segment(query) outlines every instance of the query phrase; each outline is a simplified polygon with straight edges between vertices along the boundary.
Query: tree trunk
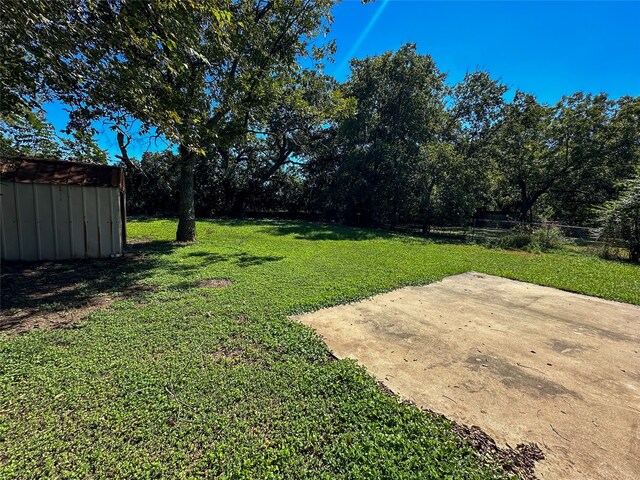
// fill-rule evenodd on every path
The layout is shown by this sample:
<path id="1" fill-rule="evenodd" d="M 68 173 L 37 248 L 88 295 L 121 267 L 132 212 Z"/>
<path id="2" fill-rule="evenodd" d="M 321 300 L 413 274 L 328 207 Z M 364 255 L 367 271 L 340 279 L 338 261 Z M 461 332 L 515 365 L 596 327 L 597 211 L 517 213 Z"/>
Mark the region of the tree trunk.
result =
<path id="1" fill-rule="evenodd" d="M 524 223 L 527 219 L 527 216 L 530 210 L 533 205 L 533 203 L 527 194 L 527 190 L 526 186 L 527 185 L 520 181 L 520 196 L 521 194 L 520 211 L 519 220 Z"/>
<path id="2" fill-rule="evenodd" d="M 245 204 L 250 192 L 246 190 L 241 190 L 236 193 L 233 199 L 230 209 L 230 214 L 232 217 L 243 218 L 245 211 Z"/>
<path id="3" fill-rule="evenodd" d="M 430 233 L 431 227 L 431 198 L 433 190 L 435 185 L 435 181 L 431 181 L 426 190 L 425 195 L 422 202 L 422 233 L 426 234 Z"/>
<path id="4" fill-rule="evenodd" d="M 183 145 L 179 145 L 180 165 L 179 192 L 178 226 L 176 236 L 176 241 L 187 242 L 195 241 L 196 236 L 194 200 L 194 172 L 195 154 Z"/>
<path id="5" fill-rule="evenodd" d="M 526 190 L 523 190 L 522 193 L 520 211 L 520 221 L 525 222 L 527 221 L 527 217 L 529 217 L 529 220 L 533 220 L 531 214 L 533 207 L 537 202 L 542 195 L 547 191 L 545 190 L 539 190 L 528 196 L 527 197 Z"/>
<path id="6" fill-rule="evenodd" d="M 520 222 L 525 222 L 527 221 L 527 217 L 531 208 L 531 204 L 527 201 L 523 201 L 521 204 L 520 213 L 519 218 Z"/>
<path id="7" fill-rule="evenodd" d="M 631 262 L 638 263 L 640 262 L 640 223 L 638 220 L 638 215 L 636 214 L 633 222 L 629 245 L 629 257 Z"/>
<path id="8" fill-rule="evenodd" d="M 117 158 L 121 159 L 128 169 L 135 171 L 139 169 L 131 160 L 128 154 L 127 148 L 130 142 L 129 138 L 125 143 L 125 135 L 122 131 L 118 130 L 117 135 L 117 140 L 121 155 L 116 155 L 116 159 Z"/>

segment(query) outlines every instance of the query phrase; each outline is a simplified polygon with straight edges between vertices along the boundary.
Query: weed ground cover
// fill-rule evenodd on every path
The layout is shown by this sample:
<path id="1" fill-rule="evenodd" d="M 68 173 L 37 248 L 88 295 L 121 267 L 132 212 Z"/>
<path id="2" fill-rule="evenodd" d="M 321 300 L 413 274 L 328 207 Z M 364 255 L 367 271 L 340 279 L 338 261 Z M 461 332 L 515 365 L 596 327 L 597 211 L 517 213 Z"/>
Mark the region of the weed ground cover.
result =
<path id="1" fill-rule="evenodd" d="M 114 296 L 108 307 L 92 310 L 85 321 L 54 330 L 39 329 L 18 336 L 0 332 L 0 478 L 503 478 L 505 473 L 460 442 L 446 421 L 429 416 L 385 394 L 365 371 L 352 361 L 333 361 L 323 343 L 309 329 L 288 319 L 288 315 L 355 300 L 405 285 L 423 284 L 472 270 L 640 305 L 640 268 L 568 251 L 540 254 L 505 251 L 366 230 L 303 223 L 198 221 L 198 241 L 190 245 L 173 244 L 175 221 L 142 219 L 130 222 L 131 252 L 124 260 L 92 262 L 85 275 L 65 284 L 78 263 L 55 265 L 28 282 L 3 277 L 3 307 L 15 313 L 36 309 L 56 310 L 83 305 L 96 296 Z M 6 285 L 23 287 L 8 291 Z"/>

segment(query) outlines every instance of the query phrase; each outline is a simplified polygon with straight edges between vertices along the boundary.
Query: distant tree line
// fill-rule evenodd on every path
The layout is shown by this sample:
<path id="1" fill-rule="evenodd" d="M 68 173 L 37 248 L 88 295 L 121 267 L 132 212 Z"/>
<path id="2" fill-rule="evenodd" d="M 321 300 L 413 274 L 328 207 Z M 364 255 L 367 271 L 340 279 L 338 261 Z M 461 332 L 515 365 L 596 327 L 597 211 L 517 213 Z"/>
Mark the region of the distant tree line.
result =
<path id="1" fill-rule="evenodd" d="M 321 64 L 336 48 L 320 38 L 330 27 L 332 0 L 277 2 L 266 0 L 187 0 L 183 2 L 28 0 L 9 3 L 3 13 L 0 35 L 3 44 L 0 74 L 0 147 L 4 152 L 40 154 L 102 162 L 107 156 L 95 145 L 93 121 L 106 121 L 117 134 L 120 161 L 127 170 L 130 213 L 178 215 L 177 240 L 195 239 L 195 216 L 238 216 L 259 212 L 299 215 L 351 224 L 392 227 L 411 223 L 427 231 L 434 226 L 457 224 L 484 212 L 500 212 L 523 221 L 541 219 L 596 225 L 604 209 L 613 209 L 640 166 L 640 97 L 611 99 L 605 94 L 574 93 L 553 105 L 542 104 L 530 93 L 510 90 L 483 70 L 470 73 L 453 86 L 428 55 L 419 54 L 413 43 L 383 54 L 352 61 L 349 79 L 342 84 L 322 73 Z M 56 141 L 39 110 L 44 102 L 56 98 L 70 107 L 69 135 Z M 173 146 L 165 152 L 147 152 L 139 159 L 131 158 L 126 148 L 136 134 L 161 136 Z"/>
<path id="2" fill-rule="evenodd" d="M 390 226 L 409 223 L 421 225 L 426 231 L 433 225 L 451 225 L 467 220 L 480 212 L 503 212 L 521 220 L 558 220 L 574 224 L 595 224 L 599 214 L 598 208 L 619 197 L 623 180 L 633 177 L 640 162 L 640 98 L 624 97 L 613 101 L 604 94 L 573 93 L 553 106 L 541 104 L 531 95 L 517 90 L 509 102 L 505 98 L 508 88 L 482 71 L 470 73 L 459 83 L 450 87 L 430 56 L 418 54 L 414 45 L 406 45 L 396 52 L 353 61 L 349 80 L 341 85 L 329 79 L 296 87 L 311 102 L 322 102 L 337 90 L 341 97 L 351 100 L 352 109 L 332 118 L 328 116 L 318 120 L 300 115 L 291 104 L 273 112 L 273 116 L 288 115 L 288 119 L 274 118 L 267 128 L 271 131 L 247 132 L 240 143 L 206 152 L 196 160 L 195 208 L 198 216 L 237 216 L 258 211 L 305 212 L 317 218 L 361 225 Z M 147 153 L 138 163 L 140 168 L 129 173 L 131 212 L 176 214 L 175 201 L 179 187 L 175 173 L 176 156 L 173 152 Z"/>

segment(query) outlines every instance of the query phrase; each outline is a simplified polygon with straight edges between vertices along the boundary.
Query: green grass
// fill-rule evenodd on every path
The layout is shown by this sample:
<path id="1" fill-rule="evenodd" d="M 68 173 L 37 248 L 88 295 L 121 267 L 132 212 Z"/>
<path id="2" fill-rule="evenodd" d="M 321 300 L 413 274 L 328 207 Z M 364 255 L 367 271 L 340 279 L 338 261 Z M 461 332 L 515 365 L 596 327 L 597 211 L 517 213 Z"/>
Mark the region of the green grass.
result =
<path id="1" fill-rule="evenodd" d="M 168 220 L 130 221 L 129 237 L 149 239 L 152 243 L 134 248 L 138 260 L 91 262 L 91 276 L 73 289 L 59 289 L 70 305 L 94 295 L 124 291 L 142 285 L 135 293 L 91 314 L 87 321 L 72 328 L 30 332 L 13 338 L 0 336 L 0 478 L 461 478 L 502 478 L 500 468 L 484 463 L 451 433 L 449 425 L 382 393 L 372 378 L 352 361 L 330 361 L 327 349 L 309 329 L 287 319 L 288 315 L 361 298 L 404 285 L 425 284 L 469 269 L 640 305 L 640 268 L 570 252 L 529 254 L 359 230 L 302 223 L 254 222 L 198 222 L 198 242 L 184 247 L 172 243 L 176 223 Z M 218 289 L 200 289 L 197 282 L 210 278 L 229 278 L 233 285 Z M 30 306 L 16 297 L 17 308 Z M 63 280 L 67 263 L 57 275 Z"/>

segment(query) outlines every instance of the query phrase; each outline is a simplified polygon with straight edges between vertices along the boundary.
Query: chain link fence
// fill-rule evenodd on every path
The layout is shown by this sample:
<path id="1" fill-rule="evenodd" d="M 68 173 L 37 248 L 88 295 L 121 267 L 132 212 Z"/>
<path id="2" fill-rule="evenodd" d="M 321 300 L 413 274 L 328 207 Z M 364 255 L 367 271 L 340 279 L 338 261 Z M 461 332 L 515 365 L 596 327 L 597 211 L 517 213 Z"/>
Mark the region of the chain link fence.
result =
<path id="1" fill-rule="evenodd" d="M 556 229 L 570 243 L 580 245 L 591 245 L 595 246 L 603 244 L 598 238 L 598 232 L 596 228 L 583 226 L 569 225 L 558 222 L 523 222 L 512 220 L 506 220 L 486 219 L 481 218 L 469 220 L 466 235 L 470 240 L 489 241 L 500 238 L 505 235 L 509 234 L 515 230 L 543 230 Z"/>

